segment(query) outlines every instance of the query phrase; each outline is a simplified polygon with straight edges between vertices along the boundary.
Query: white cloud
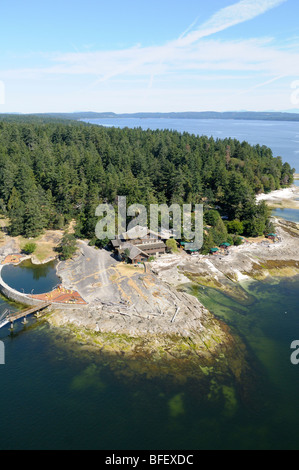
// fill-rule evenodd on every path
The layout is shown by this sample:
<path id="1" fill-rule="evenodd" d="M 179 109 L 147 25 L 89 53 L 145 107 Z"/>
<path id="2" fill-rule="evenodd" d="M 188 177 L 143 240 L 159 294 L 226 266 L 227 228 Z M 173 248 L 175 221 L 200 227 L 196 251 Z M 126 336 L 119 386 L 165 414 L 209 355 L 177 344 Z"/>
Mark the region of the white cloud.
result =
<path id="1" fill-rule="evenodd" d="M 176 42 L 181 46 L 185 46 L 193 43 L 198 40 L 229 28 L 236 25 L 250 20 L 287 1 L 288 0 L 241 0 L 241 1 L 228 7 L 222 9 L 215 14 L 197 30 L 190 33 L 183 38 L 181 38 Z"/>
<path id="2" fill-rule="evenodd" d="M 171 64 L 172 68 L 177 62 L 177 68 L 189 62 L 188 69 L 192 68 L 192 60 L 194 64 L 194 69 L 201 67 L 197 64 L 201 61 L 215 64 L 219 61 L 219 67 L 222 68 L 229 55 L 238 62 L 239 58 L 245 63 L 246 59 L 242 50 L 245 44 L 247 54 L 249 48 L 248 43 L 241 42 L 237 43 L 227 43 L 215 42 L 215 48 L 212 43 L 202 42 L 203 39 L 238 24 L 252 19 L 285 2 L 287 0 L 241 0 L 241 1 L 220 10 L 204 23 L 195 31 L 189 32 L 194 23 L 176 40 L 171 41 L 165 45 L 154 47 L 133 47 L 128 49 L 81 53 L 79 52 L 50 56 L 55 65 L 51 67 L 37 68 L 9 71 L 8 75 L 24 74 L 25 77 L 30 77 L 50 74 L 85 75 L 83 74 L 97 75 L 100 83 L 119 75 L 131 73 L 147 73 L 151 75 L 167 71 L 167 65 Z M 264 61 L 265 55 L 265 50 L 256 47 L 254 52 L 257 53 L 257 63 L 262 54 Z M 147 66 L 152 67 L 150 72 Z M 165 62 L 166 67 L 162 67 Z"/>
<path id="3" fill-rule="evenodd" d="M 172 49 L 165 51 L 163 47 L 143 48 L 134 48 L 120 51 L 108 52 L 99 52 L 84 54 L 70 54 L 57 57 L 55 65 L 45 68 L 33 68 L 3 71 L 0 78 L 7 79 L 14 79 L 18 78 L 29 79 L 64 75 L 101 77 L 101 81 L 118 76 L 125 78 L 143 77 L 149 76 L 153 73 L 163 75 L 172 74 L 180 74 L 190 71 L 237 71 L 241 73 L 248 71 L 263 73 L 275 76 L 283 74 L 288 75 L 299 75 L 299 52 L 281 50 L 266 40 L 256 40 L 255 39 L 239 41 L 203 40 L 199 43 L 185 48 Z"/>
<path id="4" fill-rule="evenodd" d="M 212 109 L 214 101 L 219 103 L 219 95 L 225 94 L 222 88 L 225 79 L 220 76 L 236 75 L 240 81 L 238 90 L 230 90 L 229 78 L 224 88 L 234 96 L 249 93 L 271 84 L 286 76 L 299 76 L 299 54 L 297 48 L 280 48 L 269 38 L 232 41 L 214 40 L 209 37 L 235 25 L 252 19 L 285 2 L 287 0 L 242 0 L 217 12 L 208 20 L 195 29 L 196 20 L 179 38 L 160 46 L 146 47 L 138 46 L 120 50 L 111 50 L 92 52 L 76 52 L 64 54 L 54 53 L 48 55 L 48 67 L 36 67 L 8 70 L 0 72 L 0 78 L 7 81 L 21 81 L 31 83 L 35 82 L 46 89 L 56 81 L 56 87 L 65 88 L 67 81 L 72 82 L 72 89 L 77 85 L 86 103 L 106 103 L 108 97 L 114 102 L 113 97 L 118 96 L 118 103 L 123 102 L 155 106 L 164 99 L 169 103 L 171 95 L 177 97 L 176 106 L 186 101 L 185 108 L 191 109 L 189 103 L 198 107 L 198 102 L 210 99 L 211 103 L 208 109 Z M 214 76 L 209 88 L 199 89 L 208 72 Z M 192 88 L 193 102 L 190 93 L 190 83 L 194 86 L 197 79 L 198 89 Z M 244 95 L 242 108 L 246 108 Z M 112 108 L 107 103 L 107 110 Z M 217 84 L 216 73 L 219 74 Z M 126 96 L 122 97 L 125 89 Z"/>

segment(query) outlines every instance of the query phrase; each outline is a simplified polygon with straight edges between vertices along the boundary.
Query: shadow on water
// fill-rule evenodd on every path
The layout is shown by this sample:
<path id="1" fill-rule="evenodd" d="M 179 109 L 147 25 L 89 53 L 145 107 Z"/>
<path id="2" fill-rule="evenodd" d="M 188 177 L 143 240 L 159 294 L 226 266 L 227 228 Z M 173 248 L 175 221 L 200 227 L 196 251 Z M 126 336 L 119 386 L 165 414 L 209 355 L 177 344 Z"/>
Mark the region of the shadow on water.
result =
<path id="1" fill-rule="evenodd" d="M 56 273 L 56 268 L 57 262 L 53 261 L 46 264 L 34 265 L 29 259 L 17 266 L 9 265 L 4 266 L 2 270 L 2 278 L 9 286 L 20 292 L 23 292 L 27 294 L 33 293 L 38 294 L 49 292 L 61 282 Z"/>
<path id="2" fill-rule="evenodd" d="M 7 366 L 0 368 L 1 385 L 0 390 L 0 448 L 97 449 L 259 449 L 297 449 L 299 433 L 297 419 L 299 411 L 298 396 L 299 389 L 298 369 L 290 363 L 290 344 L 298 335 L 299 277 L 270 282 L 255 282 L 243 286 L 255 300 L 251 305 L 241 304 L 216 289 L 185 286 L 191 293 L 197 295 L 201 302 L 219 318 L 224 321 L 245 340 L 250 352 L 249 356 L 256 371 L 257 382 L 248 404 L 241 400 L 236 387 L 229 381 L 219 381 L 217 375 L 210 377 L 209 388 L 195 380 L 179 383 L 166 376 L 148 378 L 137 374 L 130 380 L 125 380 L 123 375 L 116 373 L 118 360 L 120 366 L 125 367 L 121 357 L 100 354 L 73 340 L 66 331 L 49 328 L 46 322 L 31 319 L 26 329 L 20 324 L 12 336 L 7 330 L 0 333 L 6 347 Z"/>

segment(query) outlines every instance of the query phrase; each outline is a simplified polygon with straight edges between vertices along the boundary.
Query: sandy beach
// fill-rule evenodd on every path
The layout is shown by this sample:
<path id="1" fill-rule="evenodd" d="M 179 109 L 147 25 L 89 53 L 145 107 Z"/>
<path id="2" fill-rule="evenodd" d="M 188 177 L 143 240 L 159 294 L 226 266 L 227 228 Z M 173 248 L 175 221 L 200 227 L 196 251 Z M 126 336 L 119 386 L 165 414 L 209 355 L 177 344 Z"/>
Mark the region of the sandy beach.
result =
<path id="1" fill-rule="evenodd" d="M 299 208 L 299 187 L 295 185 L 290 186 L 292 187 L 277 190 L 271 192 L 267 194 L 259 194 L 256 198 L 257 202 L 266 201 L 270 207 L 277 208 Z"/>

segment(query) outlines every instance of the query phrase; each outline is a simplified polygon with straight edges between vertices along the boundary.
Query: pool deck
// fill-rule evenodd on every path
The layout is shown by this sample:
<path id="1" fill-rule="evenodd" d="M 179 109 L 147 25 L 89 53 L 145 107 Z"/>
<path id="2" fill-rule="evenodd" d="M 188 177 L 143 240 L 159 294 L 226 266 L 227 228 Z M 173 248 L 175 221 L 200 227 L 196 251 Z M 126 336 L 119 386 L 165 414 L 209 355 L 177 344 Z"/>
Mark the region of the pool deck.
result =
<path id="1" fill-rule="evenodd" d="M 28 257 L 21 254 L 11 254 L 7 256 L 6 257 L 4 260 L 2 260 L 1 264 L 4 265 L 8 264 L 12 264 L 16 265 L 20 263 Z"/>
<path id="2" fill-rule="evenodd" d="M 51 291 L 42 294 L 30 295 L 29 294 L 25 295 L 26 299 L 30 301 L 31 298 L 33 301 L 49 302 L 54 304 L 73 305 L 79 305 L 83 306 L 88 304 L 77 291 L 70 289 L 66 289 L 61 285 Z M 23 261 L 30 258 L 29 256 L 25 256 L 19 253 L 14 253 L 12 254 L 8 254 L 1 262 L 1 266 L 8 265 L 18 265 Z M 24 294 L 20 294 L 24 299 Z M 5 286 L 8 288 L 10 286 Z"/>
<path id="3" fill-rule="evenodd" d="M 42 294 L 30 295 L 29 297 L 47 302 L 74 304 L 88 305 L 87 304 L 78 292 L 59 286 L 59 287 L 48 293 Z"/>

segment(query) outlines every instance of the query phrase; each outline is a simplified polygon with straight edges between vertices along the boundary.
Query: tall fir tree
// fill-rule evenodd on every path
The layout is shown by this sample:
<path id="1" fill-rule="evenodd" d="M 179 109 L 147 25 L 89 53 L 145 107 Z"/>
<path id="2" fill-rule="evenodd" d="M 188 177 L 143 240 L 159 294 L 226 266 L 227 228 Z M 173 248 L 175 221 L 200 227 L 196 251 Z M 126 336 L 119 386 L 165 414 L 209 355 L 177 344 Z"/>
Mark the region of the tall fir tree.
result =
<path id="1" fill-rule="evenodd" d="M 8 210 L 8 214 L 10 221 L 9 231 L 11 236 L 17 236 L 23 233 L 24 229 L 24 223 L 25 205 L 22 201 L 18 192 L 14 186 L 12 192 L 7 205 Z"/>

